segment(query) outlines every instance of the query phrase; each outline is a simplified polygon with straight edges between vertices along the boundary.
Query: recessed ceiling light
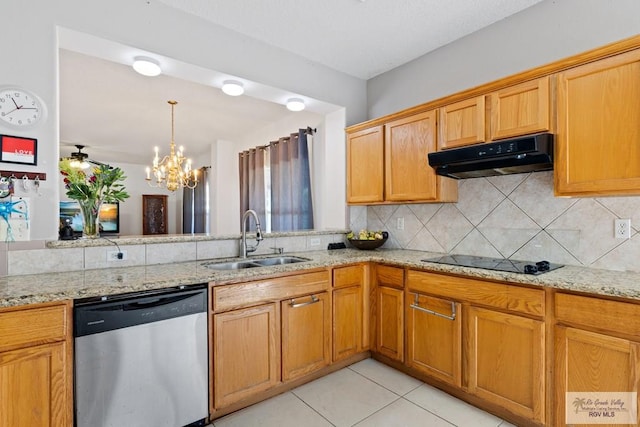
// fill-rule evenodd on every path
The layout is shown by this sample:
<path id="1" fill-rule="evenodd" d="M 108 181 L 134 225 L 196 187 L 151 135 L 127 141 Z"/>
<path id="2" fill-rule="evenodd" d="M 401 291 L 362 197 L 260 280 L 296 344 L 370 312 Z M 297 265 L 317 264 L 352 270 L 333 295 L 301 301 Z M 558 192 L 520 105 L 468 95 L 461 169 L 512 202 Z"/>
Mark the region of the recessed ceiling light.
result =
<path id="1" fill-rule="evenodd" d="M 222 91 L 226 94 L 232 96 L 238 96 L 243 94 L 244 90 L 243 83 L 235 80 L 225 80 L 222 86 Z"/>
<path id="2" fill-rule="evenodd" d="M 305 109 L 305 105 L 304 100 L 303 100 L 299 98 L 289 98 L 286 104 L 287 109 L 291 111 L 295 111 L 295 112 L 304 110 Z"/>
<path id="3" fill-rule="evenodd" d="M 133 67 L 135 71 L 142 75 L 147 76 L 156 76 L 161 74 L 161 69 L 158 61 L 152 58 L 142 56 L 138 56 L 134 58 Z"/>

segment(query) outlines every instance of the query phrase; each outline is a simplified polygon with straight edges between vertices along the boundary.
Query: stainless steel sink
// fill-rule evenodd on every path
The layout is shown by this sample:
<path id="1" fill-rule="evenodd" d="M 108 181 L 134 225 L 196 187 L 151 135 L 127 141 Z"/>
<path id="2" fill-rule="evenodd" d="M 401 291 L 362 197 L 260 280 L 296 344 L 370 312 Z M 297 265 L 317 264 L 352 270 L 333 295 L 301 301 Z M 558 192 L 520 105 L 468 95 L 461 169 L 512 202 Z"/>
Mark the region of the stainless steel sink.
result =
<path id="1" fill-rule="evenodd" d="M 236 270 L 250 268 L 283 265 L 311 261 L 305 258 L 290 256 L 281 256 L 279 257 L 257 259 L 249 259 L 240 261 L 224 262 L 220 263 L 212 262 L 202 263 L 204 267 L 216 270 Z"/>
<path id="2" fill-rule="evenodd" d="M 280 256 L 282 257 L 277 257 L 261 259 L 253 261 L 253 262 L 262 266 L 269 266 L 282 265 L 309 261 L 309 259 L 297 257 L 289 256 Z"/>

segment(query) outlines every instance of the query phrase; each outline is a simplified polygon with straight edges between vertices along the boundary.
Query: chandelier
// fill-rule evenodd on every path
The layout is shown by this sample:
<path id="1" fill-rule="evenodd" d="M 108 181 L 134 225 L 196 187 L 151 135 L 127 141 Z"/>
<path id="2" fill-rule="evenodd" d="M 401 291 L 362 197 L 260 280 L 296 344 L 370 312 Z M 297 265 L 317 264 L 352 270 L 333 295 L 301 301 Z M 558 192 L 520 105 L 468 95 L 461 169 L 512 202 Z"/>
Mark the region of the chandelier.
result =
<path id="1" fill-rule="evenodd" d="M 177 103 L 174 99 L 167 102 L 171 105 L 171 135 L 170 150 L 169 154 L 160 159 L 158 146 L 154 147 L 155 153 L 152 168 L 146 167 L 146 179 L 151 187 L 166 187 L 167 190 L 174 191 L 180 188 L 187 188 L 192 189 L 196 187 L 198 182 L 197 170 L 192 169 L 191 159 L 186 159 L 183 154 L 184 148 L 182 145 L 176 150 L 174 138 L 174 108 Z"/>

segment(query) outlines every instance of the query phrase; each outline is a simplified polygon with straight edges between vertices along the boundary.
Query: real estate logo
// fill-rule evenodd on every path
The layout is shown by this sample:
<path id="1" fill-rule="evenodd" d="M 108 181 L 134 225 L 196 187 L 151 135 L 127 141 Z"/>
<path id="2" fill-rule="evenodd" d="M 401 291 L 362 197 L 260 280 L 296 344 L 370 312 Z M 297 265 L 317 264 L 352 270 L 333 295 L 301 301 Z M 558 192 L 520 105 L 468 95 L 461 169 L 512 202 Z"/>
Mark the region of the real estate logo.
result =
<path id="1" fill-rule="evenodd" d="M 635 425 L 637 422 L 637 392 L 567 392 L 565 410 L 567 424 L 631 424 Z"/>

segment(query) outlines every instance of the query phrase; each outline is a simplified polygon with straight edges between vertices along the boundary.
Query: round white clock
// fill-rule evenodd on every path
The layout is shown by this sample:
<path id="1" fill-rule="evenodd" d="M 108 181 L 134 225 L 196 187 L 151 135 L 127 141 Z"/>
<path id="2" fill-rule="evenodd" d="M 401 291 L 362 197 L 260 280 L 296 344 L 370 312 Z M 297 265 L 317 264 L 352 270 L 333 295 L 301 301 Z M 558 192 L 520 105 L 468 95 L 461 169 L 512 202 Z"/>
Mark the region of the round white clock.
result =
<path id="1" fill-rule="evenodd" d="M 33 127 L 41 122 L 46 116 L 46 107 L 42 100 L 36 95 L 22 88 L 5 86 L 0 88 L 0 125 L 6 125 L 13 128 L 24 129 Z"/>

